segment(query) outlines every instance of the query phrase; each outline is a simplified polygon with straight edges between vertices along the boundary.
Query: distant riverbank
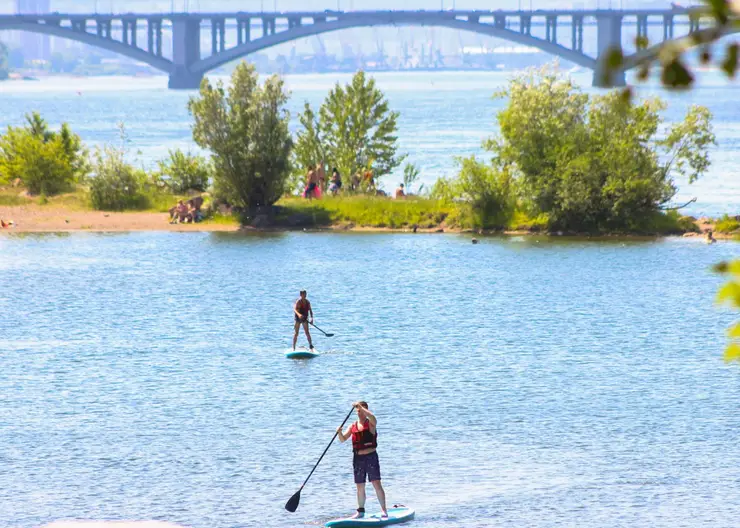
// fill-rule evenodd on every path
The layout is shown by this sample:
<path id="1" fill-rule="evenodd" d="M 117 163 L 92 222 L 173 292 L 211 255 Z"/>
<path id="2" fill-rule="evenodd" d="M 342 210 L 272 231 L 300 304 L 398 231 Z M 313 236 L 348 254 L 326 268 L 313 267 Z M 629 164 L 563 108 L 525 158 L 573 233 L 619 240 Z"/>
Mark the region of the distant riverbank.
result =
<path id="1" fill-rule="evenodd" d="M 0 205 L 0 219 L 10 226 L 0 230 L 5 233 L 60 232 L 126 232 L 130 231 L 225 232 L 293 231 L 297 230 L 416 233 L 452 233 L 520 235 L 540 235 L 637 236 L 702 236 L 708 230 L 713 230 L 717 239 L 730 239 L 735 238 L 738 224 L 733 218 L 717 219 L 684 217 L 680 224 L 690 228 L 679 229 L 672 223 L 666 222 L 666 227 L 634 233 L 576 233 L 548 232 L 533 224 L 511 225 L 499 230 L 480 230 L 456 224 L 450 212 L 432 200 L 353 199 L 332 199 L 309 202 L 295 198 L 282 199 L 272 215 L 257 215 L 242 226 L 237 215 L 215 214 L 205 221 L 193 224 L 170 224 L 168 213 L 154 210 L 115 212 L 90 210 L 72 194 L 43 204 L 38 200 L 20 198 L 14 204 Z M 362 208 L 355 203 L 362 200 Z"/>

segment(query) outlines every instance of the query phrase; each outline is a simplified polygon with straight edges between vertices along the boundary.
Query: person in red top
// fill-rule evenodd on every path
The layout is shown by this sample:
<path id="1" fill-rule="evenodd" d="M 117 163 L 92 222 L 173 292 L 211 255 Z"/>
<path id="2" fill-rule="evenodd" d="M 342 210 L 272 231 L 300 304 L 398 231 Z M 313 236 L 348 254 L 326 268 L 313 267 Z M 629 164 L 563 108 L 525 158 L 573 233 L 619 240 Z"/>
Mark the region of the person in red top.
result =
<path id="1" fill-rule="evenodd" d="M 295 351 L 298 336 L 301 325 L 302 325 L 308 340 L 310 349 L 314 349 L 311 336 L 309 330 L 308 324 L 313 322 L 313 314 L 310 301 L 308 301 L 306 290 L 300 290 L 300 297 L 296 302 L 294 306 L 294 317 L 295 321 L 293 343 L 293 350 Z"/>
<path id="2" fill-rule="evenodd" d="M 367 402 L 361 401 L 353 404 L 359 418 L 344 433 L 341 426 L 337 429 L 338 437 L 342 443 L 351 437 L 354 456 L 353 460 L 354 478 L 357 488 L 358 509 L 353 518 L 364 518 L 366 497 L 365 488 L 366 479 L 370 481 L 374 488 L 381 507 L 383 517 L 387 517 L 387 511 L 385 493 L 382 486 L 378 455 L 376 451 L 377 445 L 377 420 L 373 413 L 369 411 Z"/>

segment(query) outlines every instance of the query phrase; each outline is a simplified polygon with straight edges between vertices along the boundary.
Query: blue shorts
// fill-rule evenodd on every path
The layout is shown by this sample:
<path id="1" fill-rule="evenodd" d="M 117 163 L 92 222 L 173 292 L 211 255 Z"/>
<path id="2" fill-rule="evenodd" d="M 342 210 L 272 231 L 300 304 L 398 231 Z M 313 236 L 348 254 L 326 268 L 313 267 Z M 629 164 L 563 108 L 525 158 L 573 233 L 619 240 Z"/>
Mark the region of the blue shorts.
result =
<path id="1" fill-rule="evenodd" d="M 354 477 L 355 483 L 360 484 L 365 483 L 366 479 L 371 482 L 376 481 L 380 481 L 381 477 L 377 452 L 373 452 L 365 455 L 354 455 L 353 461 Z"/>

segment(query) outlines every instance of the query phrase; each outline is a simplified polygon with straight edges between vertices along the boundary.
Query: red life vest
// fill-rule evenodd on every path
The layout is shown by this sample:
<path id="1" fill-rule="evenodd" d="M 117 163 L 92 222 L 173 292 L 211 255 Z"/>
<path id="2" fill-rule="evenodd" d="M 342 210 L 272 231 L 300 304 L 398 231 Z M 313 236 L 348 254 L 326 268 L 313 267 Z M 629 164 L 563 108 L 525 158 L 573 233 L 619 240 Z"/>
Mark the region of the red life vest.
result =
<path id="1" fill-rule="evenodd" d="M 296 303 L 296 309 L 299 313 L 305 317 L 307 317 L 309 313 L 310 307 L 310 302 L 306 299 L 307 300 L 302 299 L 298 299 Z"/>
<path id="2" fill-rule="evenodd" d="M 350 431 L 352 435 L 353 452 L 357 453 L 362 450 L 377 448 L 377 430 L 374 435 L 370 430 L 370 423 L 369 419 L 366 419 L 363 425 L 363 431 L 358 430 L 357 421 L 351 426 Z"/>

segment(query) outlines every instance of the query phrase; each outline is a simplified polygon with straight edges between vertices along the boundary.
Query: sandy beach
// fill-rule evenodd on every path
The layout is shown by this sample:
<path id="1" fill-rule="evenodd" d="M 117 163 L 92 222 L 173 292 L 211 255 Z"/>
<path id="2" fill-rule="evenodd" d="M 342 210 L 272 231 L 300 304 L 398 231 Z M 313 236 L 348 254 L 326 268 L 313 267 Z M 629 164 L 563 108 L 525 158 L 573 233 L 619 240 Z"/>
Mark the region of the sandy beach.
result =
<path id="1" fill-rule="evenodd" d="M 237 231 L 240 227 L 235 224 L 227 224 L 211 222 L 205 222 L 194 224 L 169 224 L 167 213 L 137 212 L 72 211 L 51 206 L 26 205 L 22 206 L 0 206 L 0 218 L 5 222 L 13 221 L 13 227 L 4 229 L 4 231 L 27 232 L 101 231 Z"/>

